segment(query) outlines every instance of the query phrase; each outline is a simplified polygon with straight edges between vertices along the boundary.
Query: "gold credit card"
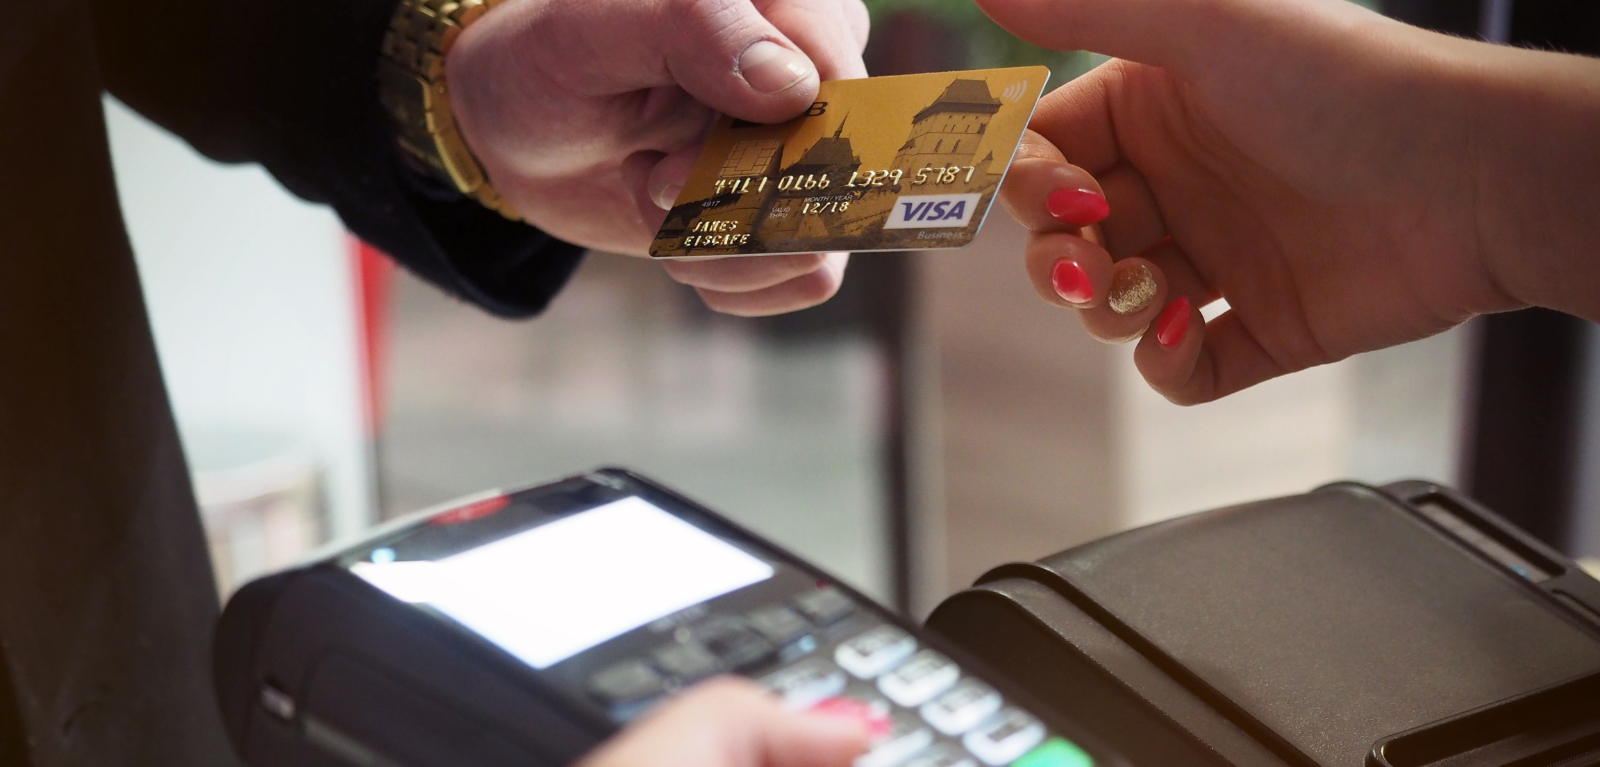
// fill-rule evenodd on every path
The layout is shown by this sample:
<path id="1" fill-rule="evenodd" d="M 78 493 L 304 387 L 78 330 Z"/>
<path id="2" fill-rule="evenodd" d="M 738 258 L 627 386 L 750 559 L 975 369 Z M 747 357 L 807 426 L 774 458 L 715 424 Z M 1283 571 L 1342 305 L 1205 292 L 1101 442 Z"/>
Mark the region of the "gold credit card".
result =
<path id="1" fill-rule="evenodd" d="M 781 124 L 759 124 L 721 117 L 649 251 L 654 258 L 671 258 L 836 251 L 905 250 L 958 247 L 971 243 L 985 217 L 1049 76 L 1048 68 L 1037 66 L 822 82 L 815 103 L 804 115 Z"/>

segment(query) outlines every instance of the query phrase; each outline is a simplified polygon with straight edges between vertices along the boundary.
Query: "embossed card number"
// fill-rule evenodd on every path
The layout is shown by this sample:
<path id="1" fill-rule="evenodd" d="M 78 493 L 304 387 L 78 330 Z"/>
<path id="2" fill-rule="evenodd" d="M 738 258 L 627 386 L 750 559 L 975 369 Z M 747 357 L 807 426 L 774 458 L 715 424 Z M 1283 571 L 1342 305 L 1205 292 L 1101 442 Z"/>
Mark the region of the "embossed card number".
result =
<path id="1" fill-rule="evenodd" d="M 970 243 L 984 221 L 1050 73 L 1042 66 L 822 82 L 816 102 L 802 116 L 785 123 L 768 125 L 723 118 L 714 128 L 683 189 L 652 244 L 651 255 L 659 258 L 959 247 Z"/>

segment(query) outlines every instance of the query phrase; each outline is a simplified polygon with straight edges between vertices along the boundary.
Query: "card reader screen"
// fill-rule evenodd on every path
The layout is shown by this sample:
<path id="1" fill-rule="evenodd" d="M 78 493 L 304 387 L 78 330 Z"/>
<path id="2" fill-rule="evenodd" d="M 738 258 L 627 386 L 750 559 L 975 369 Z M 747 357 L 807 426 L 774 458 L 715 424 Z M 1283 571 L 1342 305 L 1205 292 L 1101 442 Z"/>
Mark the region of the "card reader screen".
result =
<path id="1" fill-rule="evenodd" d="M 771 578 L 776 571 L 770 564 L 639 497 L 630 497 L 583 511 L 433 561 L 373 561 L 352 563 L 351 571 L 376 587 L 404 601 L 429 605 L 536 668 L 545 668 L 639 626 L 704 601 Z"/>

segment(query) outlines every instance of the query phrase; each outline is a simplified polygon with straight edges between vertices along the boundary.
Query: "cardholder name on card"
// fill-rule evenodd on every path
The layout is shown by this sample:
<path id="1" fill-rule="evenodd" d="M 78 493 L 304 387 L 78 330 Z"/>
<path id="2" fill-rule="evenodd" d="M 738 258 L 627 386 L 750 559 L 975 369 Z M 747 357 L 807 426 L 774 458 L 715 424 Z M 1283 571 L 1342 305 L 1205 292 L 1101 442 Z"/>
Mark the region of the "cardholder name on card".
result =
<path id="1" fill-rule="evenodd" d="M 961 247 L 971 242 L 985 219 L 1049 76 L 1047 68 L 1037 66 L 822 82 L 815 103 L 801 116 L 781 124 L 750 123 L 725 116 L 715 125 L 686 183 L 651 246 L 652 257 L 674 258 L 839 251 L 906 250 Z"/>

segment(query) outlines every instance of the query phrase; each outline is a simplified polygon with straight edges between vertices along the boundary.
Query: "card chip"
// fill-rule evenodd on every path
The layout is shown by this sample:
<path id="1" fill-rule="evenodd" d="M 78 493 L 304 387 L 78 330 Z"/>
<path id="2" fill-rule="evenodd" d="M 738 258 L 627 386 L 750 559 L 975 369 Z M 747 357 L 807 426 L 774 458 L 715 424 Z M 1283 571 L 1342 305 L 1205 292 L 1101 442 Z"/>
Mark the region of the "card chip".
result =
<path id="1" fill-rule="evenodd" d="M 765 175 L 769 170 L 774 157 L 783 147 L 780 139 L 762 139 L 739 142 L 732 147 L 719 174 L 722 178 L 744 178 Z"/>
<path id="2" fill-rule="evenodd" d="M 908 250 L 960 247 L 972 241 L 989 210 L 1049 74 L 1043 66 L 939 73 L 822 82 L 810 108 L 801 116 L 783 123 L 761 124 L 724 117 L 711 129 L 700 155 L 657 233 L 649 253 L 664 258 L 870 250 Z"/>

